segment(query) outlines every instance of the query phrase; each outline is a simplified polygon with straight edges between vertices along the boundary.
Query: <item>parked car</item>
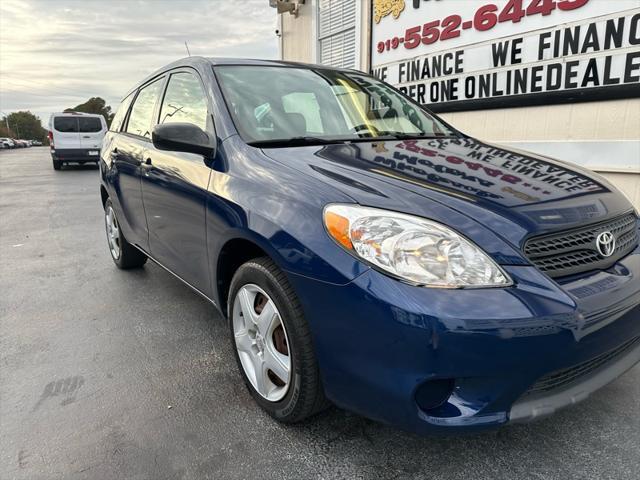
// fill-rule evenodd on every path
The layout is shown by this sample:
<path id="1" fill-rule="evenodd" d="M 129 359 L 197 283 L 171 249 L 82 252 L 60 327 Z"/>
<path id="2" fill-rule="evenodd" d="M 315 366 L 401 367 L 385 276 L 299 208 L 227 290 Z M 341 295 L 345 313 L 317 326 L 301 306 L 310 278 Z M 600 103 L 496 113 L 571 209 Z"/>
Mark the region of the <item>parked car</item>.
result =
<path id="1" fill-rule="evenodd" d="M 42 142 L 37 140 L 33 140 L 32 143 L 33 146 L 42 146 L 43 144 Z"/>
<path id="2" fill-rule="evenodd" d="M 4 138 L 0 138 L 0 143 L 3 147 L 4 148 L 11 149 L 16 148 L 16 146 L 13 140 L 9 138 L 3 137 Z"/>
<path id="3" fill-rule="evenodd" d="M 90 162 L 98 164 L 102 140 L 107 130 L 106 122 L 102 115 L 73 112 L 51 114 L 49 125 L 49 137 L 53 168 L 59 171 L 64 164 L 73 163 L 84 164 Z"/>
<path id="4" fill-rule="evenodd" d="M 191 58 L 174 63 L 149 76 L 126 95 L 104 140 L 101 156 L 101 191 L 109 250 L 117 268 L 139 268 L 150 258 L 207 299 L 228 319 L 229 336 L 241 375 L 256 403 L 282 422 L 298 422 L 325 408 L 330 402 L 362 415 L 420 433 L 485 429 L 536 418 L 580 401 L 640 361 L 640 221 L 630 202 L 605 179 L 578 166 L 489 143 L 467 136 L 385 83 L 360 72 L 284 62 Z"/>

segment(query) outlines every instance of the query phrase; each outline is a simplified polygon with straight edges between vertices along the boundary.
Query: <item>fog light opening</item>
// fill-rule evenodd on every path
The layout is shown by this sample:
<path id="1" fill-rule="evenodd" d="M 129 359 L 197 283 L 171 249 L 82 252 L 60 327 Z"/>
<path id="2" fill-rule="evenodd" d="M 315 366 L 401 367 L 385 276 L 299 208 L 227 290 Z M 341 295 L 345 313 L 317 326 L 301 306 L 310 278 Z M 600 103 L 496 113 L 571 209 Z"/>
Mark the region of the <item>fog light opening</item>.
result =
<path id="1" fill-rule="evenodd" d="M 427 381 L 420 385 L 416 391 L 415 398 L 417 404 L 421 410 L 426 411 L 432 410 L 444 404 L 452 394 L 455 384 L 454 379 L 437 379 L 435 380 Z"/>

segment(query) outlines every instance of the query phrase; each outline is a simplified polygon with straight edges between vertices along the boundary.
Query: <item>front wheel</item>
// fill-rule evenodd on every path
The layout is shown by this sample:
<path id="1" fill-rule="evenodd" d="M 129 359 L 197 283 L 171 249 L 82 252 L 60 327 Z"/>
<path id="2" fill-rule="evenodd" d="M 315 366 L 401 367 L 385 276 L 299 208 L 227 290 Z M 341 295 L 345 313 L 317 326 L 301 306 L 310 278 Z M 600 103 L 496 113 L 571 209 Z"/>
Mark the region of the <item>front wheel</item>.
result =
<path id="1" fill-rule="evenodd" d="M 127 241 L 122 232 L 110 199 L 105 202 L 105 225 L 109 249 L 113 260 L 118 268 L 127 269 L 138 268 L 145 264 L 147 260 L 147 256 L 132 245 Z"/>
<path id="2" fill-rule="evenodd" d="M 281 422 L 290 423 L 301 421 L 324 409 L 329 405 L 324 395 L 309 328 L 296 295 L 283 273 L 269 258 L 264 257 L 244 263 L 233 276 L 229 296 L 229 319 L 232 343 L 240 370 L 250 392 L 257 403 L 272 416 Z"/>

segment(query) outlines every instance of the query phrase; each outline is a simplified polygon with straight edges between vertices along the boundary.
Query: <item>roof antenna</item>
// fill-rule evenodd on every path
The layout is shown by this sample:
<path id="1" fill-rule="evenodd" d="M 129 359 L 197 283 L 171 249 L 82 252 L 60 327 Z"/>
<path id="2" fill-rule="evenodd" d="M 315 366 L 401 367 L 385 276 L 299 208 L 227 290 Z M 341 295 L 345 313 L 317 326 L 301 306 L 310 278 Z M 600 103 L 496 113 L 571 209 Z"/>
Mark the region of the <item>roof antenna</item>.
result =
<path id="1" fill-rule="evenodd" d="M 185 47 L 187 51 L 187 53 L 189 57 L 191 56 L 187 42 L 187 41 L 184 42 L 185 46 Z"/>

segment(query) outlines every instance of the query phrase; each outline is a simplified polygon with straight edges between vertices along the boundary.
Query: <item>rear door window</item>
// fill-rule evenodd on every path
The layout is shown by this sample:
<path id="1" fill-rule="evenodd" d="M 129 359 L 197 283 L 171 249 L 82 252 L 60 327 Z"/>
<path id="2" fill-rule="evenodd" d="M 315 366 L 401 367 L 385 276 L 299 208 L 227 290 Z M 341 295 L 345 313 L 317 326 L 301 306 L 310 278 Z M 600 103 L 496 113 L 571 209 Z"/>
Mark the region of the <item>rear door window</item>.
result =
<path id="1" fill-rule="evenodd" d="M 151 138 L 151 131 L 155 123 L 153 116 L 156 102 L 160 93 L 163 82 L 163 79 L 159 79 L 141 89 L 132 107 L 126 130 L 126 132 L 146 138 Z"/>
<path id="2" fill-rule="evenodd" d="M 53 126 L 56 131 L 64 133 L 78 133 L 78 119 L 75 117 L 54 117 L 54 124 Z"/>
<path id="3" fill-rule="evenodd" d="M 102 131 L 102 124 L 99 118 L 95 117 L 78 117 L 79 127 L 79 131 L 85 133 L 94 133 Z"/>
<path id="4" fill-rule="evenodd" d="M 109 128 L 109 130 L 115 132 L 119 132 L 123 124 L 125 117 L 130 105 L 133 98 L 133 94 L 131 94 L 123 100 L 118 108 Z"/>

